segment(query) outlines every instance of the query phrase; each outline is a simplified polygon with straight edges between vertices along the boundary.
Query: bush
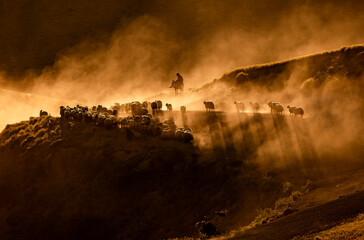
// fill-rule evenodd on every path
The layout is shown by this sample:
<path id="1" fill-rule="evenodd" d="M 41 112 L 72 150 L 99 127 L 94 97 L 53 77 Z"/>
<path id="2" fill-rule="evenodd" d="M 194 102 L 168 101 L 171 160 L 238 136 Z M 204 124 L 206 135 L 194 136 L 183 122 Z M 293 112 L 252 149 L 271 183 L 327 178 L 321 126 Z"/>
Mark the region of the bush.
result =
<path id="1" fill-rule="evenodd" d="M 275 207 L 273 210 L 272 208 L 260 209 L 257 210 L 258 214 L 256 218 L 249 224 L 248 228 L 250 228 L 263 224 L 270 222 L 295 211 L 292 208 L 292 207 L 296 200 L 300 198 L 302 195 L 302 193 L 298 191 L 293 191 L 290 196 L 281 198 L 276 201 L 275 203 Z"/>

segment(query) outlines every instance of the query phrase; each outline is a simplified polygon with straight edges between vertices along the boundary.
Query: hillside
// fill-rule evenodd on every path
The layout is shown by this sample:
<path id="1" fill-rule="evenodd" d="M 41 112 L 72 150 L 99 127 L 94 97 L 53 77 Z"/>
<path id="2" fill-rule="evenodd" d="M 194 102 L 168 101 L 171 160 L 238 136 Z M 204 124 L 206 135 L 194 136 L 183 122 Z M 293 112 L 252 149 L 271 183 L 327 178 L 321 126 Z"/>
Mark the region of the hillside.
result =
<path id="1" fill-rule="evenodd" d="M 364 179 L 364 169 L 359 169 L 353 171 L 343 172 L 339 175 L 318 181 L 312 182 L 309 191 L 306 192 L 298 199 L 289 203 L 289 209 L 294 210 L 286 214 L 282 214 L 278 217 L 264 222 L 257 222 L 257 220 L 272 218 L 272 212 L 276 211 L 279 205 L 287 204 L 287 201 L 278 200 L 275 205 L 275 209 L 264 209 L 251 224 L 224 236 L 219 237 L 215 239 L 277 239 L 359 239 L 363 231 L 363 227 L 362 214 L 364 210 L 364 186 L 362 183 Z"/>
<path id="2" fill-rule="evenodd" d="M 0 204 L 0 239 L 50 239 L 156 239 L 197 234 L 194 224 L 203 217 L 223 208 L 233 209 L 233 217 L 247 220 L 255 215 L 255 210 L 249 209 L 250 204 L 263 207 L 268 206 L 281 194 L 281 183 L 279 179 L 265 178 L 256 172 L 243 167 L 242 162 L 233 166 L 222 159 L 214 162 L 193 145 L 160 140 L 153 137 L 136 134 L 134 139 L 128 139 L 124 129 L 107 129 L 79 124 L 62 123 L 54 117 L 35 118 L 12 125 L 8 125 L 0 135 L 1 148 L 0 153 L 0 191 L 2 196 Z M 238 226 L 231 219 L 218 225 L 222 231 Z"/>
<path id="3" fill-rule="evenodd" d="M 315 78 L 315 87 L 321 86 L 328 77 L 336 75 L 346 76 L 352 78 L 356 78 L 361 75 L 364 64 L 364 44 L 361 44 L 330 51 L 323 52 L 306 56 L 295 58 L 283 61 L 244 67 L 235 69 L 231 71 L 224 73 L 222 77 L 211 82 L 198 89 L 203 90 L 213 88 L 215 84 L 226 84 L 229 86 L 237 86 L 242 88 L 247 87 L 260 87 L 275 91 L 283 89 L 289 81 L 293 81 L 295 87 L 299 88 L 304 81 L 311 78 Z"/>
<path id="4" fill-rule="evenodd" d="M 364 149 L 363 144 L 363 74 L 362 54 L 364 46 L 360 45 L 339 50 L 282 62 L 243 68 L 224 74 L 222 78 L 200 88 L 171 98 L 165 95 L 164 103 L 170 99 L 177 110 L 163 113 L 161 119 L 173 119 L 178 126 L 186 125 L 192 128 L 194 139 L 192 144 L 162 139 L 156 135 L 149 135 L 129 127 L 106 128 L 54 117 L 31 117 L 26 121 L 7 125 L 0 135 L 0 196 L 0 239 L 164 239 L 188 236 L 198 236 L 199 231 L 194 224 L 206 218 L 216 226 L 218 231 L 225 234 L 253 223 L 258 226 L 248 231 L 265 235 L 265 231 L 284 228 L 286 221 L 295 221 L 294 216 L 305 216 L 312 213 L 306 208 L 327 210 L 328 217 L 337 207 L 324 207 L 349 204 L 352 211 L 337 217 L 334 223 L 324 217 L 320 221 L 335 225 L 359 214 L 362 210 L 350 204 L 350 196 L 335 200 L 341 195 L 355 194 L 361 197 L 362 193 L 362 178 L 351 178 L 351 170 L 356 169 L 362 177 Z M 237 112 L 234 104 L 235 100 L 259 102 L 261 109 L 253 114 L 248 104 L 246 112 Z M 270 113 L 266 101 L 279 101 L 286 109 L 282 115 Z M 288 115 L 287 104 L 303 107 L 305 111 L 303 118 Z M 216 111 L 211 112 L 199 111 L 203 106 L 202 101 L 209 99 L 215 101 Z M 178 109 L 181 104 L 187 104 L 187 113 L 183 116 Z M 215 212 L 227 209 L 229 214 L 224 217 L 217 216 Z M 323 231 L 328 229 L 316 228 L 312 231 Z M 25 103 L 30 96 L 24 95 Z M 60 99 L 54 99 L 56 105 Z"/>

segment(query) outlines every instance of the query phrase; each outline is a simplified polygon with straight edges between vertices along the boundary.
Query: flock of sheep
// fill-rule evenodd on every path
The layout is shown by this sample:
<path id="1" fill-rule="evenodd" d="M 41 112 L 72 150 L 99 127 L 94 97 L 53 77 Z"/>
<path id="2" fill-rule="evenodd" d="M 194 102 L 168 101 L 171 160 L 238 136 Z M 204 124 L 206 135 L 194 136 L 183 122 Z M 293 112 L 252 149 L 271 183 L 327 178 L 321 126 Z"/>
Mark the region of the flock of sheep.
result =
<path id="1" fill-rule="evenodd" d="M 284 108 L 280 103 L 274 102 L 268 102 L 267 104 L 270 108 L 271 109 L 271 113 L 274 114 L 282 115 Z M 287 108 L 289 109 L 290 115 L 295 115 L 295 116 L 299 115 L 303 118 L 304 112 L 303 108 L 291 106 L 288 105 Z M 245 103 L 241 101 L 235 101 L 234 103 L 236 107 L 238 113 L 242 112 L 244 113 L 247 109 L 247 107 Z M 214 102 L 210 101 L 204 101 L 204 103 L 206 111 L 213 111 L 215 108 Z M 255 102 L 249 102 L 249 106 L 250 105 L 253 112 L 255 113 L 259 112 L 260 107 L 259 103 Z"/>
<path id="2" fill-rule="evenodd" d="M 271 113 L 274 113 L 282 115 L 283 111 L 284 111 L 284 107 L 280 104 L 275 102 L 269 102 L 267 103 L 271 110 Z M 304 110 L 302 108 L 298 107 L 290 106 L 288 104 L 287 108 L 289 109 L 290 115 L 296 115 L 294 116 L 300 115 L 302 118 L 304 114 Z"/>
<path id="3" fill-rule="evenodd" d="M 82 122 L 86 124 L 108 128 L 114 128 L 118 127 L 123 128 L 132 129 L 141 133 L 150 135 L 159 136 L 163 139 L 168 140 L 174 140 L 186 142 L 189 142 L 193 140 L 192 130 L 188 127 L 182 128 L 177 127 L 172 119 L 161 121 L 159 117 L 163 114 L 162 109 L 162 101 L 158 100 L 153 102 L 146 102 L 140 103 L 139 101 L 123 104 L 116 103 L 109 109 L 101 105 L 90 108 L 78 105 L 72 108 L 68 106 L 67 107 L 61 106 L 60 111 L 61 119 L 69 121 Z M 166 106 L 169 111 L 173 110 L 172 105 L 167 103 Z M 185 114 L 186 108 L 182 105 L 181 110 L 182 114 Z M 126 117 L 121 117 L 122 112 L 129 115 Z"/>
<path id="4" fill-rule="evenodd" d="M 108 128 L 121 128 L 132 129 L 142 133 L 161 137 L 162 139 L 189 142 L 193 140 L 192 130 L 188 127 L 180 128 L 175 125 L 172 114 L 168 120 L 161 121 L 160 119 L 163 115 L 162 109 L 163 105 L 162 101 L 158 100 L 152 102 L 143 101 L 143 102 L 135 101 L 123 104 L 115 103 L 112 107 L 108 108 L 101 105 L 90 107 L 78 105 L 72 108 L 68 106 L 67 107 L 61 106 L 60 111 L 61 118 L 68 121 L 81 122 L 86 124 Z M 282 115 L 284 108 L 281 104 L 274 102 L 268 102 L 267 104 L 270 108 L 272 114 Z M 287 106 L 291 115 L 299 115 L 303 118 L 304 110 L 299 107 Z M 247 109 L 247 105 L 241 101 L 234 101 L 238 113 L 245 112 Z M 216 107 L 212 101 L 203 101 L 204 105 L 207 112 L 214 111 Z M 259 102 L 248 102 L 254 114 L 258 112 L 260 108 Z M 172 104 L 166 103 L 165 106 L 170 114 L 173 110 Z M 183 119 L 186 113 L 186 107 L 181 105 L 180 109 Z M 41 110 L 39 115 L 42 116 L 48 115 L 48 113 Z M 122 117 L 123 113 L 127 115 L 126 117 Z"/>
<path id="5" fill-rule="evenodd" d="M 245 112 L 246 110 L 246 104 L 244 102 L 240 101 L 235 101 L 234 104 L 236 105 L 237 111 L 238 112 Z M 249 102 L 250 105 L 254 113 L 257 113 L 259 111 L 260 107 L 259 103 L 255 102 Z"/>

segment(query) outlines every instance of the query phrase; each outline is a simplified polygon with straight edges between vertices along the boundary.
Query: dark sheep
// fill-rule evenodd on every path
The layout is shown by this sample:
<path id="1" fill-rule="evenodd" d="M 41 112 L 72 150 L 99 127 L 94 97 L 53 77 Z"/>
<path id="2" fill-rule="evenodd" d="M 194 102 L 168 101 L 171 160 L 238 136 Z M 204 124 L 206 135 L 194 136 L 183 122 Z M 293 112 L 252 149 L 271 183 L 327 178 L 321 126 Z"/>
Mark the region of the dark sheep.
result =
<path id="1" fill-rule="evenodd" d="M 142 105 L 144 108 L 148 108 L 148 104 L 149 105 L 147 101 L 144 101 L 142 104 Z"/>
<path id="2" fill-rule="evenodd" d="M 156 100 L 157 105 L 157 109 L 160 110 L 161 110 L 163 105 L 161 100 Z"/>
<path id="3" fill-rule="evenodd" d="M 47 116 L 48 116 L 48 112 L 40 110 L 40 115 L 39 113 L 40 117 Z"/>
<path id="4" fill-rule="evenodd" d="M 167 110 L 170 112 L 173 110 L 172 104 L 166 103 Z"/>
<path id="5" fill-rule="evenodd" d="M 158 105 L 156 101 L 154 102 L 153 103 L 152 101 L 151 106 L 153 110 L 157 110 L 158 109 Z"/>
<path id="6" fill-rule="evenodd" d="M 249 102 L 249 104 L 250 104 L 252 109 L 254 113 L 257 113 L 258 112 L 260 107 L 259 104 L 260 103 L 254 102 Z"/>
<path id="7" fill-rule="evenodd" d="M 240 101 L 235 101 L 234 103 L 236 106 L 237 112 L 245 112 L 246 106 L 244 102 Z"/>
<path id="8" fill-rule="evenodd" d="M 212 101 L 204 101 L 204 103 L 206 111 L 213 111 L 215 109 L 214 104 Z"/>
<path id="9" fill-rule="evenodd" d="M 86 113 L 84 116 L 84 123 L 88 124 L 92 124 L 93 122 L 93 118 L 91 113 Z"/>
<path id="10" fill-rule="evenodd" d="M 120 121 L 120 123 L 122 127 L 126 127 L 128 124 L 128 119 L 126 118 L 122 118 Z"/>
<path id="11" fill-rule="evenodd" d="M 269 102 L 267 103 L 268 105 L 271 109 L 271 113 L 282 114 L 284 110 L 284 107 L 278 103 L 274 102 Z"/>
<path id="12" fill-rule="evenodd" d="M 121 104 L 120 107 L 119 111 L 121 112 L 125 112 L 125 104 Z"/>
<path id="13" fill-rule="evenodd" d="M 193 140 L 193 136 L 191 131 L 184 131 L 182 135 L 182 140 L 187 143 L 188 142 L 192 141 Z"/>
<path id="14" fill-rule="evenodd" d="M 64 116 L 66 109 L 64 106 L 60 106 L 60 114 L 61 118 L 64 118 Z"/>
<path id="15" fill-rule="evenodd" d="M 299 108 L 291 106 L 287 106 L 288 110 L 289 108 L 290 115 L 294 114 L 295 116 L 300 115 L 301 115 L 301 119 L 302 118 L 304 114 L 304 110 L 301 108 Z"/>

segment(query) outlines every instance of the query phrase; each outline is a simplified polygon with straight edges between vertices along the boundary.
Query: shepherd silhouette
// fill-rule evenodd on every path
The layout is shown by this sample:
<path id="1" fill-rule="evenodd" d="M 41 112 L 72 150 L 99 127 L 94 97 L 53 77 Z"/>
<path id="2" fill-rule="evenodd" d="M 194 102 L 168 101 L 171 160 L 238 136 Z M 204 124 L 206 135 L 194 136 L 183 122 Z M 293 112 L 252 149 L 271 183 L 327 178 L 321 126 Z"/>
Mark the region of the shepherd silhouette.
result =
<path id="1" fill-rule="evenodd" d="M 178 73 L 175 75 L 177 75 L 177 79 L 176 80 L 172 80 L 170 88 L 174 88 L 175 89 L 175 93 L 177 94 L 179 89 L 180 93 L 181 92 L 183 91 L 184 85 L 183 77 Z"/>

